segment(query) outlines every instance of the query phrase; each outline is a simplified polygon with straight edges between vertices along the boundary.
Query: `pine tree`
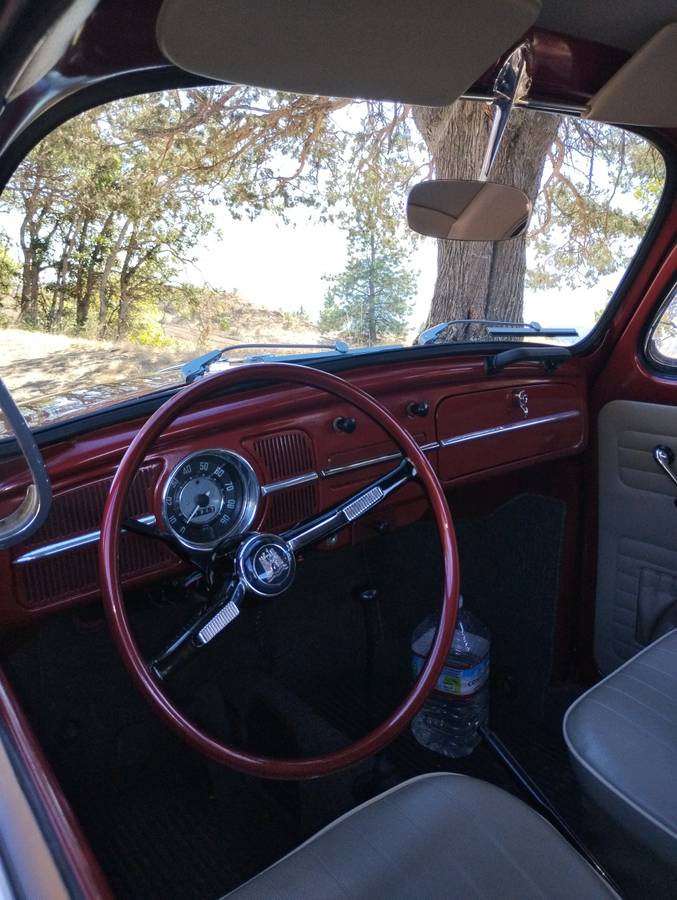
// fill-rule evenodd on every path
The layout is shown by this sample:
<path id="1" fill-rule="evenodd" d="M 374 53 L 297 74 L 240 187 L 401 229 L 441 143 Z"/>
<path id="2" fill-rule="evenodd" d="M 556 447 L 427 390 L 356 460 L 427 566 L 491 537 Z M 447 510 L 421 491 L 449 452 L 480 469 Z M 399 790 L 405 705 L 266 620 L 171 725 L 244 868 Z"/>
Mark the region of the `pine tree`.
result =
<path id="1" fill-rule="evenodd" d="M 343 272 L 327 279 L 329 284 L 320 318 L 320 326 L 323 331 L 336 333 L 352 344 L 372 346 L 381 343 L 404 338 L 406 333 L 406 322 L 416 282 L 415 274 L 406 268 L 409 257 L 409 250 L 396 237 L 379 235 L 376 230 L 362 231 L 356 228 L 349 232 L 349 260 Z"/>

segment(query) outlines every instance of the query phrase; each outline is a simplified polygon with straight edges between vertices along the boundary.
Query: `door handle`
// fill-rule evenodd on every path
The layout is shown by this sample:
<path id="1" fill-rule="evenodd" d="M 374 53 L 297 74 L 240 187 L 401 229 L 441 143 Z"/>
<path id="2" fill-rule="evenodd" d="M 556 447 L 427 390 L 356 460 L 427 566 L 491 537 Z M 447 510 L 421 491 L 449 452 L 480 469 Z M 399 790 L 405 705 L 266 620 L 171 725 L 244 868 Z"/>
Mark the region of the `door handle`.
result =
<path id="1" fill-rule="evenodd" d="M 677 476 L 673 471 L 671 467 L 675 460 L 675 454 L 669 446 L 659 445 L 653 449 L 653 457 L 656 463 L 669 479 L 677 488 Z"/>

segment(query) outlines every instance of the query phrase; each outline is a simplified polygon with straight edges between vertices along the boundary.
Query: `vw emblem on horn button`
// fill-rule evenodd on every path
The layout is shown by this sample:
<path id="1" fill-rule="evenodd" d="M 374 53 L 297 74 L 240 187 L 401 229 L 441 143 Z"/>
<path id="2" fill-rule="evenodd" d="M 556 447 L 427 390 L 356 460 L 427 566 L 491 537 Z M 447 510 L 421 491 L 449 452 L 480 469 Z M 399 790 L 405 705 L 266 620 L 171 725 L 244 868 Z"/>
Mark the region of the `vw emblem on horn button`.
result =
<path id="1" fill-rule="evenodd" d="M 279 549 L 272 545 L 259 547 L 256 551 L 252 560 L 252 564 L 257 577 L 264 582 L 271 583 L 283 578 L 289 569 L 289 565 Z"/>
<path id="2" fill-rule="evenodd" d="M 283 592 L 291 585 L 295 574 L 295 558 L 293 552 L 279 536 L 268 534 L 254 534 L 244 541 L 237 552 L 236 565 L 241 580 L 249 590 L 262 596 L 274 596 Z"/>

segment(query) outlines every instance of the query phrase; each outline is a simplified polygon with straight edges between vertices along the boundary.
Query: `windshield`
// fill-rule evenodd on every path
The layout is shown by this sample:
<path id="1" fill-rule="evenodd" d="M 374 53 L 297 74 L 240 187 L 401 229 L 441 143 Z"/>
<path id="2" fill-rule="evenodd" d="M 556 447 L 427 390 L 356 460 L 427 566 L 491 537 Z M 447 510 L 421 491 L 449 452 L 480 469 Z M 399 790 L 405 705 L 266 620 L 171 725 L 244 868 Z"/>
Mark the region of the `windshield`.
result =
<path id="1" fill-rule="evenodd" d="M 424 178 L 477 178 L 491 122 L 487 104 L 463 100 L 443 109 L 285 94 L 234 85 L 166 91 L 119 100 L 80 115 L 45 138 L 19 167 L 0 199 L 0 372 L 32 424 L 45 423 L 185 381 L 187 376 L 263 355 L 343 353 L 370 347 L 411 345 L 425 332 L 421 342 L 534 341 L 573 345 L 594 327 L 648 226 L 660 198 L 665 176 L 663 159 L 648 141 L 621 129 L 567 117 L 515 109 L 492 173 L 492 180 L 521 187 L 535 207 L 527 236 L 500 243 L 440 242 L 414 235 L 406 226 L 406 193 Z M 215 351 L 233 344 L 247 345 L 216 360 Z M 210 353 L 195 369 L 184 364 Z"/>

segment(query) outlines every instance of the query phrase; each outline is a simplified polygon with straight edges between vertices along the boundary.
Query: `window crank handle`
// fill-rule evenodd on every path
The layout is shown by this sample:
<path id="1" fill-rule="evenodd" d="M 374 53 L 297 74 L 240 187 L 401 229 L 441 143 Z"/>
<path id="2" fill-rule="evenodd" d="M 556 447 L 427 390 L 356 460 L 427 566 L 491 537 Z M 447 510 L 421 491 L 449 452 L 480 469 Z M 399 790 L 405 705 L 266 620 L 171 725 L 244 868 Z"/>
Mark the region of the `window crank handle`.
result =
<path id="1" fill-rule="evenodd" d="M 671 467 L 675 460 L 675 455 L 671 448 L 667 446 L 659 445 L 653 449 L 653 457 L 656 463 L 659 467 L 671 481 L 676 488 L 677 486 L 677 476 L 673 471 Z"/>

